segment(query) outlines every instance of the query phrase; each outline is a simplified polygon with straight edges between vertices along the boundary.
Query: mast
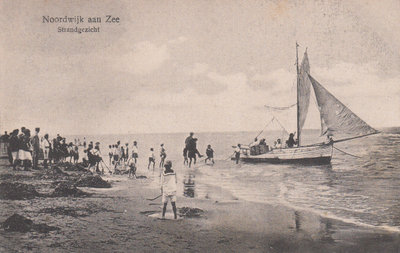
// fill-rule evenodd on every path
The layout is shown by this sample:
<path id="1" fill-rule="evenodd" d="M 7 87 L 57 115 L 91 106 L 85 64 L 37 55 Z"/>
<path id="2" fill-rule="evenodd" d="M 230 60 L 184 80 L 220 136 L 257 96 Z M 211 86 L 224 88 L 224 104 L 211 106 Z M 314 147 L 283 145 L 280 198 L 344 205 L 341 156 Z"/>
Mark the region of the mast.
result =
<path id="1" fill-rule="evenodd" d="M 297 42 L 296 43 L 296 61 L 297 79 L 297 143 L 299 147 L 300 145 L 300 126 L 299 119 L 300 121 L 299 108 L 299 87 L 300 83 L 299 74 L 298 55 L 298 48 L 299 46 Z"/>

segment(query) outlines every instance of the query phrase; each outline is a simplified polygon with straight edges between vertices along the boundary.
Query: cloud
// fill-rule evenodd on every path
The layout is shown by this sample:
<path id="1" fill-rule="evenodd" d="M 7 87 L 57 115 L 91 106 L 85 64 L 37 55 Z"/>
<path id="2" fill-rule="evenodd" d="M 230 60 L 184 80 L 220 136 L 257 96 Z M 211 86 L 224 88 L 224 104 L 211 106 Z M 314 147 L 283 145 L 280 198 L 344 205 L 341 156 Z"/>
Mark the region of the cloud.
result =
<path id="1" fill-rule="evenodd" d="M 170 54 L 168 48 L 166 44 L 159 46 L 147 41 L 140 42 L 135 44 L 133 50 L 123 56 L 122 57 L 120 64 L 117 64 L 117 67 L 121 67 L 125 70 L 134 74 L 141 75 L 148 74 L 159 68 L 170 58 Z"/>
<path id="2" fill-rule="evenodd" d="M 189 75 L 194 75 L 194 76 L 198 75 L 203 74 L 207 71 L 209 67 L 208 64 L 202 63 L 195 63 L 192 69 L 191 68 L 188 72 Z"/>
<path id="3" fill-rule="evenodd" d="M 181 36 L 179 37 L 175 39 L 174 39 L 167 41 L 171 44 L 181 44 L 187 41 L 188 39 L 188 38 L 184 36 Z"/>

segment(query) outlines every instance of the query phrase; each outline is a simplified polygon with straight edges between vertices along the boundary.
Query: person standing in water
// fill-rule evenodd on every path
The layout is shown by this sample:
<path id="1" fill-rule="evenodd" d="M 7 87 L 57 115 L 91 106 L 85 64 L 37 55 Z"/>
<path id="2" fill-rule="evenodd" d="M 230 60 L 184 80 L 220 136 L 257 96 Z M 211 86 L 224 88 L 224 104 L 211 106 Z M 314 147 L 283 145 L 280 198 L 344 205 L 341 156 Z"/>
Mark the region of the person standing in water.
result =
<path id="1" fill-rule="evenodd" d="M 148 169 L 149 170 L 152 163 L 153 167 L 153 171 L 154 173 L 155 161 L 154 149 L 152 148 L 150 148 L 149 158 Z"/>
<path id="2" fill-rule="evenodd" d="M 160 147 L 160 162 L 159 167 L 162 168 L 163 168 L 165 159 L 167 155 L 166 152 L 165 147 L 164 149 L 164 144 L 161 144 Z"/>
<path id="3" fill-rule="evenodd" d="M 206 157 L 205 162 L 206 164 L 208 159 L 209 160 L 214 164 L 214 158 L 213 160 L 214 151 L 211 147 L 211 145 L 208 145 L 206 151 L 207 159 Z"/>
<path id="4" fill-rule="evenodd" d="M 109 166 L 111 166 L 113 155 L 113 146 L 111 145 L 109 145 Z"/>
<path id="5" fill-rule="evenodd" d="M 193 138 L 189 143 L 188 149 L 189 167 L 190 168 L 193 160 L 193 164 L 196 164 L 196 153 L 199 157 L 200 158 L 204 156 L 202 155 L 201 155 L 197 149 L 197 138 Z"/>
<path id="6" fill-rule="evenodd" d="M 241 145 L 242 144 L 238 144 L 236 148 L 235 149 L 234 154 L 235 152 L 235 158 L 236 164 L 238 164 L 240 159 Z"/>
<path id="7" fill-rule="evenodd" d="M 132 153 L 132 159 L 134 159 L 135 164 L 137 163 L 138 155 L 138 150 L 137 141 L 135 141 L 133 142 Z"/>
<path id="8" fill-rule="evenodd" d="M 168 200 L 170 200 L 172 207 L 174 215 L 174 219 L 177 219 L 176 197 L 177 185 L 177 177 L 176 173 L 172 169 L 172 162 L 168 160 L 165 163 L 163 172 L 161 174 L 161 186 L 162 200 L 163 206 L 162 217 L 164 220 L 165 216 L 166 210 Z"/>
<path id="9" fill-rule="evenodd" d="M 129 159 L 129 144 L 128 143 L 124 144 L 126 145 L 125 150 L 125 154 L 124 161 L 126 164 Z"/>

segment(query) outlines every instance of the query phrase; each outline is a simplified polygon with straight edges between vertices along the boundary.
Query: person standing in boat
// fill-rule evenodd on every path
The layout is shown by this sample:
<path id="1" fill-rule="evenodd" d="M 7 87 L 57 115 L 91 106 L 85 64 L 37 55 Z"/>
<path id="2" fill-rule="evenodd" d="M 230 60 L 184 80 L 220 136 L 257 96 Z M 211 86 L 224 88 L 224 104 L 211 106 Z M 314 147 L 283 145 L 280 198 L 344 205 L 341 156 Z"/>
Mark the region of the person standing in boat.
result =
<path id="1" fill-rule="evenodd" d="M 292 148 L 295 146 L 293 145 L 297 145 L 297 141 L 295 140 L 294 139 L 294 133 L 290 133 L 289 138 L 286 142 L 287 146 L 287 147 Z"/>
<path id="2" fill-rule="evenodd" d="M 255 146 L 259 145 L 259 142 L 257 138 L 255 138 L 253 142 L 249 145 L 250 148 Z"/>

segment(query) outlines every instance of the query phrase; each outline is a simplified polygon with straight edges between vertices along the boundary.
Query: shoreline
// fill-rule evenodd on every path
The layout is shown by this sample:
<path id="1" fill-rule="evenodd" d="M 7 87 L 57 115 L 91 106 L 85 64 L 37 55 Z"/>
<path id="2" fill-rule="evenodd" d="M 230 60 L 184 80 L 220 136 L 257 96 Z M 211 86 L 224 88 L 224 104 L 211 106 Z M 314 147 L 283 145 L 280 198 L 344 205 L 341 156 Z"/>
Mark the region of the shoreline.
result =
<path id="1" fill-rule="evenodd" d="M 30 200 L 1 200 L 1 223 L 14 212 L 25 216 L 36 222 L 45 222 L 61 229 L 44 235 L 36 232 L 21 233 L 17 232 L 5 232 L 2 228 L 0 234 L 0 250 L 9 252 L 20 251 L 47 252 L 82 252 L 87 251 L 124 252 L 130 251 L 151 252 L 204 252 L 212 249 L 217 252 L 233 251 L 238 252 L 373 252 L 381 251 L 396 253 L 400 246 L 400 238 L 399 233 L 368 228 L 321 216 L 311 212 L 292 208 L 280 204 L 272 205 L 231 199 L 223 200 L 190 198 L 178 196 L 177 208 L 187 207 L 203 209 L 205 213 L 199 218 L 183 218 L 176 221 L 170 220 L 160 220 L 147 216 L 151 213 L 161 212 L 161 200 L 150 201 L 146 198 L 153 198 L 160 193 L 150 178 L 144 179 L 128 179 L 124 176 L 104 176 L 104 180 L 110 180 L 112 187 L 104 189 L 78 187 L 86 192 L 93 193 L 91 197 L 81 198 L 64 197 L 50 199 L 41 197 Z M 37 213 L 39 209 L 52 206 L 94 209 L 90 215 L 75 218 L 67 215 Z M 23 171 L 13 172 L 9 166 L 0 166 L 0 173 L 29 174 Z M 44 184 L 43 180 L 32 180 L 33 184 Z M 167 205 L 167 213 L 172 213 L 171 204 Z M 139 175 L 147 175 L 138 171 Z"/>

